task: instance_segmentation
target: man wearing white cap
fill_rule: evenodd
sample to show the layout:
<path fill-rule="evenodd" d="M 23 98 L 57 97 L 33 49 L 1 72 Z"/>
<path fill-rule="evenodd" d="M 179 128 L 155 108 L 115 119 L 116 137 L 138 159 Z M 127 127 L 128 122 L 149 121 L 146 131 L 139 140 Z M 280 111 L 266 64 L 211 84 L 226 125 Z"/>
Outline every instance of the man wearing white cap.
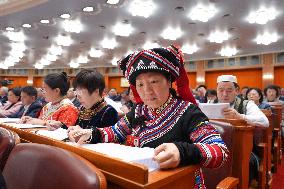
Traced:
<path fill-rule="evenodd" d="M 256 126 L 268 127 L 269 123 L 267 118 L 253 101 L 244 100 L 238 97 L 236 87 L 237 89 L 237 80 L 236 76 L 230 75 L 222 75 L 217 78 L 217 92 L 218 102 L 223 103 L 230 103 L 231 107 L 223 110 L 223 115 L 224 113 L 225 118 L 238 119 L 246 120 L 249 123 Z"/>
<path fill-rule="evenodd" d="M 241 119 L 246 121 L 252 125 L 266 127 L 270 126 L 267 118 L 253 101 L 243 100 L 237 96 L 237 80 L 236 76 L 230 75 L 222 75 L 217 78 L 217 92 L 218 102 L 223 103 L 230 103 L 231 107 L 223 110 L 223 114 L 225 118 L 237 119 Z M 257 151 L 253 151 L 250 158 L 249 165 L 249 178 L 250 184 L 252 180 L 257 178 L 259 166 L 259 158 L 257 155 Z"/>

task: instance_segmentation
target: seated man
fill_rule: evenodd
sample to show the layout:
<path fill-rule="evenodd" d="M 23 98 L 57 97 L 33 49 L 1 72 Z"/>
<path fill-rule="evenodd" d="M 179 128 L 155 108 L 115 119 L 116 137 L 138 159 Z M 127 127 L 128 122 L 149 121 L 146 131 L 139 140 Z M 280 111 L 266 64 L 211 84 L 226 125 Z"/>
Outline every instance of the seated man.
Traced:
<path fill-rule="evenodd" d="M 0 89 L 0 106 L 4 105 L 8 100 L 7 96 L 8 94 L 8 87 L 4 86 L 3 85 Z"/>
<path fill-rule="evenodd" d="M 75 93 L 74 88 L 69 88 L 69 90 L 67 92 L 67 97 L 73 104 L 75 106 L 78 108 L 80 108 L 81 105 Z"/>
<path fill-rule="evenodd" d="M 22 88 L 21 95 L 21 100 L 23 105 L 18 112 L 15 113 L 8 117 L 15 118 L 20 118 L 23 116 L 29 116 L 35 118 L 37 118 L 41 109 L 42 109 L 42 105 L 37 100 L 36 102 L 37 96 L 37 91 L 34 87 L 30 86 L 25 86 L 27 87 Z"/>
<path fill-rule="evenodd" d="M 269 122 L 267 118 L 263 113 L 253 101 L 245 100 L 237 96 L 237 78 L 232 75 L 222 75 L 217 78 L 217 95 L 219 103 L 230 103 L 231 107 L 223 110 L 224 117 L 230 119 L 239 119 L 247 121 L 250 124 L 256 126 L 267 127 L 269 126 Z M 249 179 L 250 183 L 253 179 L 256 179 L 258 174 L 259 160 L 257 153 L 256 146 L 254 146 L 253 152 L 251 155 L 249 165 Z"/>

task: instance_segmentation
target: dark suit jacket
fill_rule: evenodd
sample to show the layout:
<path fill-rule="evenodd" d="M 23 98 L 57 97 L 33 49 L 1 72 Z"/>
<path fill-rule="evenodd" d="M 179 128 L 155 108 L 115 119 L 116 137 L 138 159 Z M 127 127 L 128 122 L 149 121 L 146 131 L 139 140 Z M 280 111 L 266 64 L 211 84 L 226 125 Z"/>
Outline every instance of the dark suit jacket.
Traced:
<path fill-rule="evenodd" d="M 8 100 L 7 96 L 2 96 L 4 97 L 0 96 L 0 104 L 1 102 L 3 106 L 7 101 Z"/>
<path fill-rule="evenodd" d="M 8 117 L 15 118 L 21 118 L 22 116 L 29 116 L 35 118 L 37 118 L 39 114 L 40 110 L 41 112 L 42 106 L 40 102 L 36 101 L 32 103 L 29 107 L 25 114 L 23 115 L 23 114 L 25 110 L 23 105 L 18 112 Z"/>

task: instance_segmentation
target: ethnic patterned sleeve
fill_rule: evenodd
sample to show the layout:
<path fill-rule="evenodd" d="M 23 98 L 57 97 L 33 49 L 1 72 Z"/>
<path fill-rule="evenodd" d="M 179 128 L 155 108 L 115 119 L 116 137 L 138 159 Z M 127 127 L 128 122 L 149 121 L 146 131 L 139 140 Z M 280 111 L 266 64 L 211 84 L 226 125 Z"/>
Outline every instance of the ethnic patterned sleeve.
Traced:
<path fill-rule="evenodd" d="M 124 143 L 126 139 L 127 135 L 130 135 L 132 131 L 131 125 L 129 119 L 134 113 L 133 111 L 131 112 L 121 118 L 115 125 L 108 127 L 102 128 L 98 128 L 93 130 L 91 143 L 101 143 L 99 142 L 105 143 L 109 142 L 110 143 Z"/>
<path fill-rule="evenodd" d="M 180 152 L 181 158 L 181 165 L 190 164 L 194 164 L 199 163 L 201 166 L 209 168 L 216 168 L 222 166 L 229 158 L 229 152 L 218 131 L 208 122 L 208 118 L 203 114 L 199 108 L 192 104 L 185 113 L 183 122 L 182 126 L 183 130 L 187 133 L 188 137 L 192 144 L 185 142 L 175 142 Z"/>

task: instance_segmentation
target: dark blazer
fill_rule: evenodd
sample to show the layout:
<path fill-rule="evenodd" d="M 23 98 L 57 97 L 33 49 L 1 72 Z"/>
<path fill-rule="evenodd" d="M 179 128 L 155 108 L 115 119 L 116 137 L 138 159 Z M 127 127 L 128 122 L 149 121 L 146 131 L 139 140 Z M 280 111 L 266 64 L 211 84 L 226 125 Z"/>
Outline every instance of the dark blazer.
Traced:
<path fill-rule="evenodd" d="M 21 118 L 23 116 L 29 116 L 35 118 L 37 118 L 39 114 L 40 110 L 41 112 L 42 106 L 40 102 L 36 101 L 32 103 L 29 107 L 25 114 L 23 115 L 25 108 L 24 110 L 24 106 L 22 106 L 18 112 L 8 117 L 13 118 Z"/>
<path fill-rule="evenodd" d="M 3 106 L 6 102 L 7 102 L 8 98 L 7 96 L 0 96 L 0 104 L 1 102 Z"/>

